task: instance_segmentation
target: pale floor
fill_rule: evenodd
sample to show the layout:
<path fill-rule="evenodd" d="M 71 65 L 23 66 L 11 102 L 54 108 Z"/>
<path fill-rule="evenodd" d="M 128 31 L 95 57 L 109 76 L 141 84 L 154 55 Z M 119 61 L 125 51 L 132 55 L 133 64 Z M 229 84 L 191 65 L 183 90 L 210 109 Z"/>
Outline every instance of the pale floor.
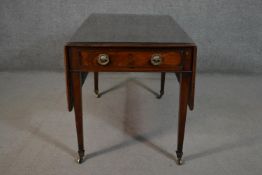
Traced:
<path fill-rule="evenodd" d="M 66 107 L 64 73 L 48 73 L 42 72 L 12 73 L 0 72 L 0 175 L 38 175 L 42 174 L 49 175 L 65 174 L 116 175 L 172 175 L 176 174 L 213 175 L 229 174 L 242 175 L 261 175 L 262 165 L 262 76 L 248 76 L 205 74 L 201 74 L 197 77 L 195 111 L 188 111 L 184 150 L 185 165 L 177 166 L 174 160 L 174 153 L 176 147 L 178 96 L 178 84 L 173 74 L 168 74 L 164 96 L 159 100 L 154 97 L 159 90 L 159 74 L 124 73 L 110 74 L 101 73 L 100 88 L 103 93 L 102 98 L 96 98 L 93 93 L 93 74 L 89 75 L 83 89 L 85 147 L 88 158 L 83 164 L 79 165 L 74 160 L 77 148 L 76 135 L 73 112 L 69 113 Z"/>

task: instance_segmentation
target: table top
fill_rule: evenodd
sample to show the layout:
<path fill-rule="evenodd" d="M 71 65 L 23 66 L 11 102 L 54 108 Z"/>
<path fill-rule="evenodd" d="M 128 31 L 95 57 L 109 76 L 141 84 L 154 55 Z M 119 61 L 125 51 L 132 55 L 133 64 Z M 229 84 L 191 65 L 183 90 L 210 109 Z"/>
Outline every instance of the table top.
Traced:
<path fill-rule="evenodd" d="M 174 54 L 173 49 L 177 49 L 181 51 L 190 51 L 188 52 L 180 52 L 185 59 L 185 63 L 193 63 L 190 67 L 192 73 L 190 89 L 190 95 L 188 105 L 192 111 L 194 104 L 194 88 L 195 80 L 196 62 L 197 48 L 193 41 L 175 21 L 173 18 L 167 15 L 146 15 L 124 14 L 93 14 L 88 17 L 78 29 L 69 42 L 65 46 L 65 63 L 66 73 L 68 105 L 68 109 L 71 110 L 73 109 L 71 81 L 70 75 L 71 63 L 76 65 L 80 64 L 79 58 L 80 48 L 84 47 L 83 53 L 87 53 L 86 47 L 90 49 L 92 47 L 96 48 L 92 50 L 93 54 L 97 48 L 98 52 L 96 54 L 103 53 L 104 49 L 108 51 L 117 52 L 120 54 L 120 52 L 130 54 L 129 50 L 132 46 L 132 51 L 141 51 L 135 53 L 138 55 L 142 55 L 149 52 L 147 51 L 160 51 L 164 48 L 162 51 L 166 51 L 169 53 Z M 89 72 L 89 69 L 80 69 L 76 71 Z M 145 53 L 144 47 L 147 49 Z M 189 54 L 182 54 L 192 52 Z M 116 68 L 115 71 L 119 71 Z M 113 49 L 117 48 L 117 50 Z M 164 72 L 164 70 L 160 72 Z"/>
<path fill-rule="evenodd" d="M 146 15 L 124 14 L 91 14 L 83 23 L 76 32 L 73 36 L 69 43 L 70 45 L 84 44 L 88 45 L 94 43 L 104 44 L 109 43 L 113 45 L 124 44 L 130 44 L 128 45 L 137 44 L 195 44 L 192 40 L 176 22 L 173 18 L 167 15 Z"/>

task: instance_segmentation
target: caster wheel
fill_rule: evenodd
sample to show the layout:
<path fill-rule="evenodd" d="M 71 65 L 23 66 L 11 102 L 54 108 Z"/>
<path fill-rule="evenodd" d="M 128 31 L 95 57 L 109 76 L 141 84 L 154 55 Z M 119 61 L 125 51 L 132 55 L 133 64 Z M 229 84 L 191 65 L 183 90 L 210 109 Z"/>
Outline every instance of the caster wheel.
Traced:
<path fill-rule="evenodd" d="M 98 90 L 94 90 L 94 93 L 97 99 L 98 98 L 102 95 L 101 94 L 100 95 Z"/>
<path fill-rule="evenodd" d="M 84 162 L 85 158 L 84 154 L 83 156 L 79 156 L 78 154 L 77 160 L 76 160 L 78 164 L 80 164 Z"/>
<path fill-rule="evenodd" d="M 95 92 L 95 94 L 96 98 L 100 98 L 102 96 L 100 94 Z"/>
<path fill-rule="evenodd" d="M 177 160 L 177 165 L 182 165 L 183 163 L 182 159 L 180 158 L 178 159 Z"/>
<path fill-rule="evenodd" d="M 77 163 L 80 164 L 83 162 L 83 157 L 79 157 L 77 160 Z"/>
<path fill-rule="evenodd" d="M 160 99 L 161 99 L 161 98 L 163 95 L 163 93 L 159 93 L 161 94 L 157 95 L 157 98 Z"/>

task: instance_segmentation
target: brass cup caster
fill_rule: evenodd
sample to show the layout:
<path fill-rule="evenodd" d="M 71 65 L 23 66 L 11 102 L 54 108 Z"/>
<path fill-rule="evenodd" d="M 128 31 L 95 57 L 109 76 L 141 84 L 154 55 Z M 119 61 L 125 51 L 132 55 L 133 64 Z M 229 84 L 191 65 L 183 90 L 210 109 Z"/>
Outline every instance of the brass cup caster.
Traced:
<path fill-rule="evenodd" d="M 176 161 L 177 165 L 182 165 L 183 164 L 183 160 L 180 158 L 179 157 Z"/>
<path fill-rule="evenodd" d="M 80 150 L 79 152 L 78 150 L 77 163 L 79 164 L 83 163 L 85 159 L 85 155 L 84 150 Z"/>
<path fill-rule="evenodd" d="M 98 91 L 93 92 L 95 93 L 96 98 L 100 98 L 101 97 L 101 93 L 100 95 Z"/>
<path fill-rule="evenodd" d="M 158 94 L 157 97 L 159 99 L 163 96 L 164 92 L 160 92 L 159 96 Z"/>
<path fill-rule="evenodd" d="M 182 165 L 183 163 L 182 158 L 183 152 L 181 151 L 176 151 L 177 156 L 177 160 L 176 161 L 177 165 Z"/>
<path fill-rule="evenodd" d="M 96 98 L 100 98 L 102 96 L 100 94 L 96 94 Z"/>
<path fill-rule="evenodd" d="M 79 164 L 83 163 L 84 159 L 84 157 L 82 156 L 78 156 L 77 161 L 78 165 Z"/>

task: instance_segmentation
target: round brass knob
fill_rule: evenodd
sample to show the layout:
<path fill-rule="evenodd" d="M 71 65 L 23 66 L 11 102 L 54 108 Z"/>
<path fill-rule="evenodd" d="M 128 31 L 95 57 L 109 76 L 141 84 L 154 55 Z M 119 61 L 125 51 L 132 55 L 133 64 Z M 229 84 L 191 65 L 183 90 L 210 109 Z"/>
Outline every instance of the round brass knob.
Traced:
<path fill-rule="evenodd" d="M 162 59 L 160 55 L 158 54 L 154 54 L 156 55 L 152 55 L 151 60 L 151 64 L 155 66 L 157 66 L 161 64 L 162 63 Z"/>
<path fill-rule="evenodd" d="M 98 64 L 102 65 L 103 66 L 107 65 L 108 64 L 110 60 L 108 55 L 106 54 L 100 54 L 97 59 Z"/>

